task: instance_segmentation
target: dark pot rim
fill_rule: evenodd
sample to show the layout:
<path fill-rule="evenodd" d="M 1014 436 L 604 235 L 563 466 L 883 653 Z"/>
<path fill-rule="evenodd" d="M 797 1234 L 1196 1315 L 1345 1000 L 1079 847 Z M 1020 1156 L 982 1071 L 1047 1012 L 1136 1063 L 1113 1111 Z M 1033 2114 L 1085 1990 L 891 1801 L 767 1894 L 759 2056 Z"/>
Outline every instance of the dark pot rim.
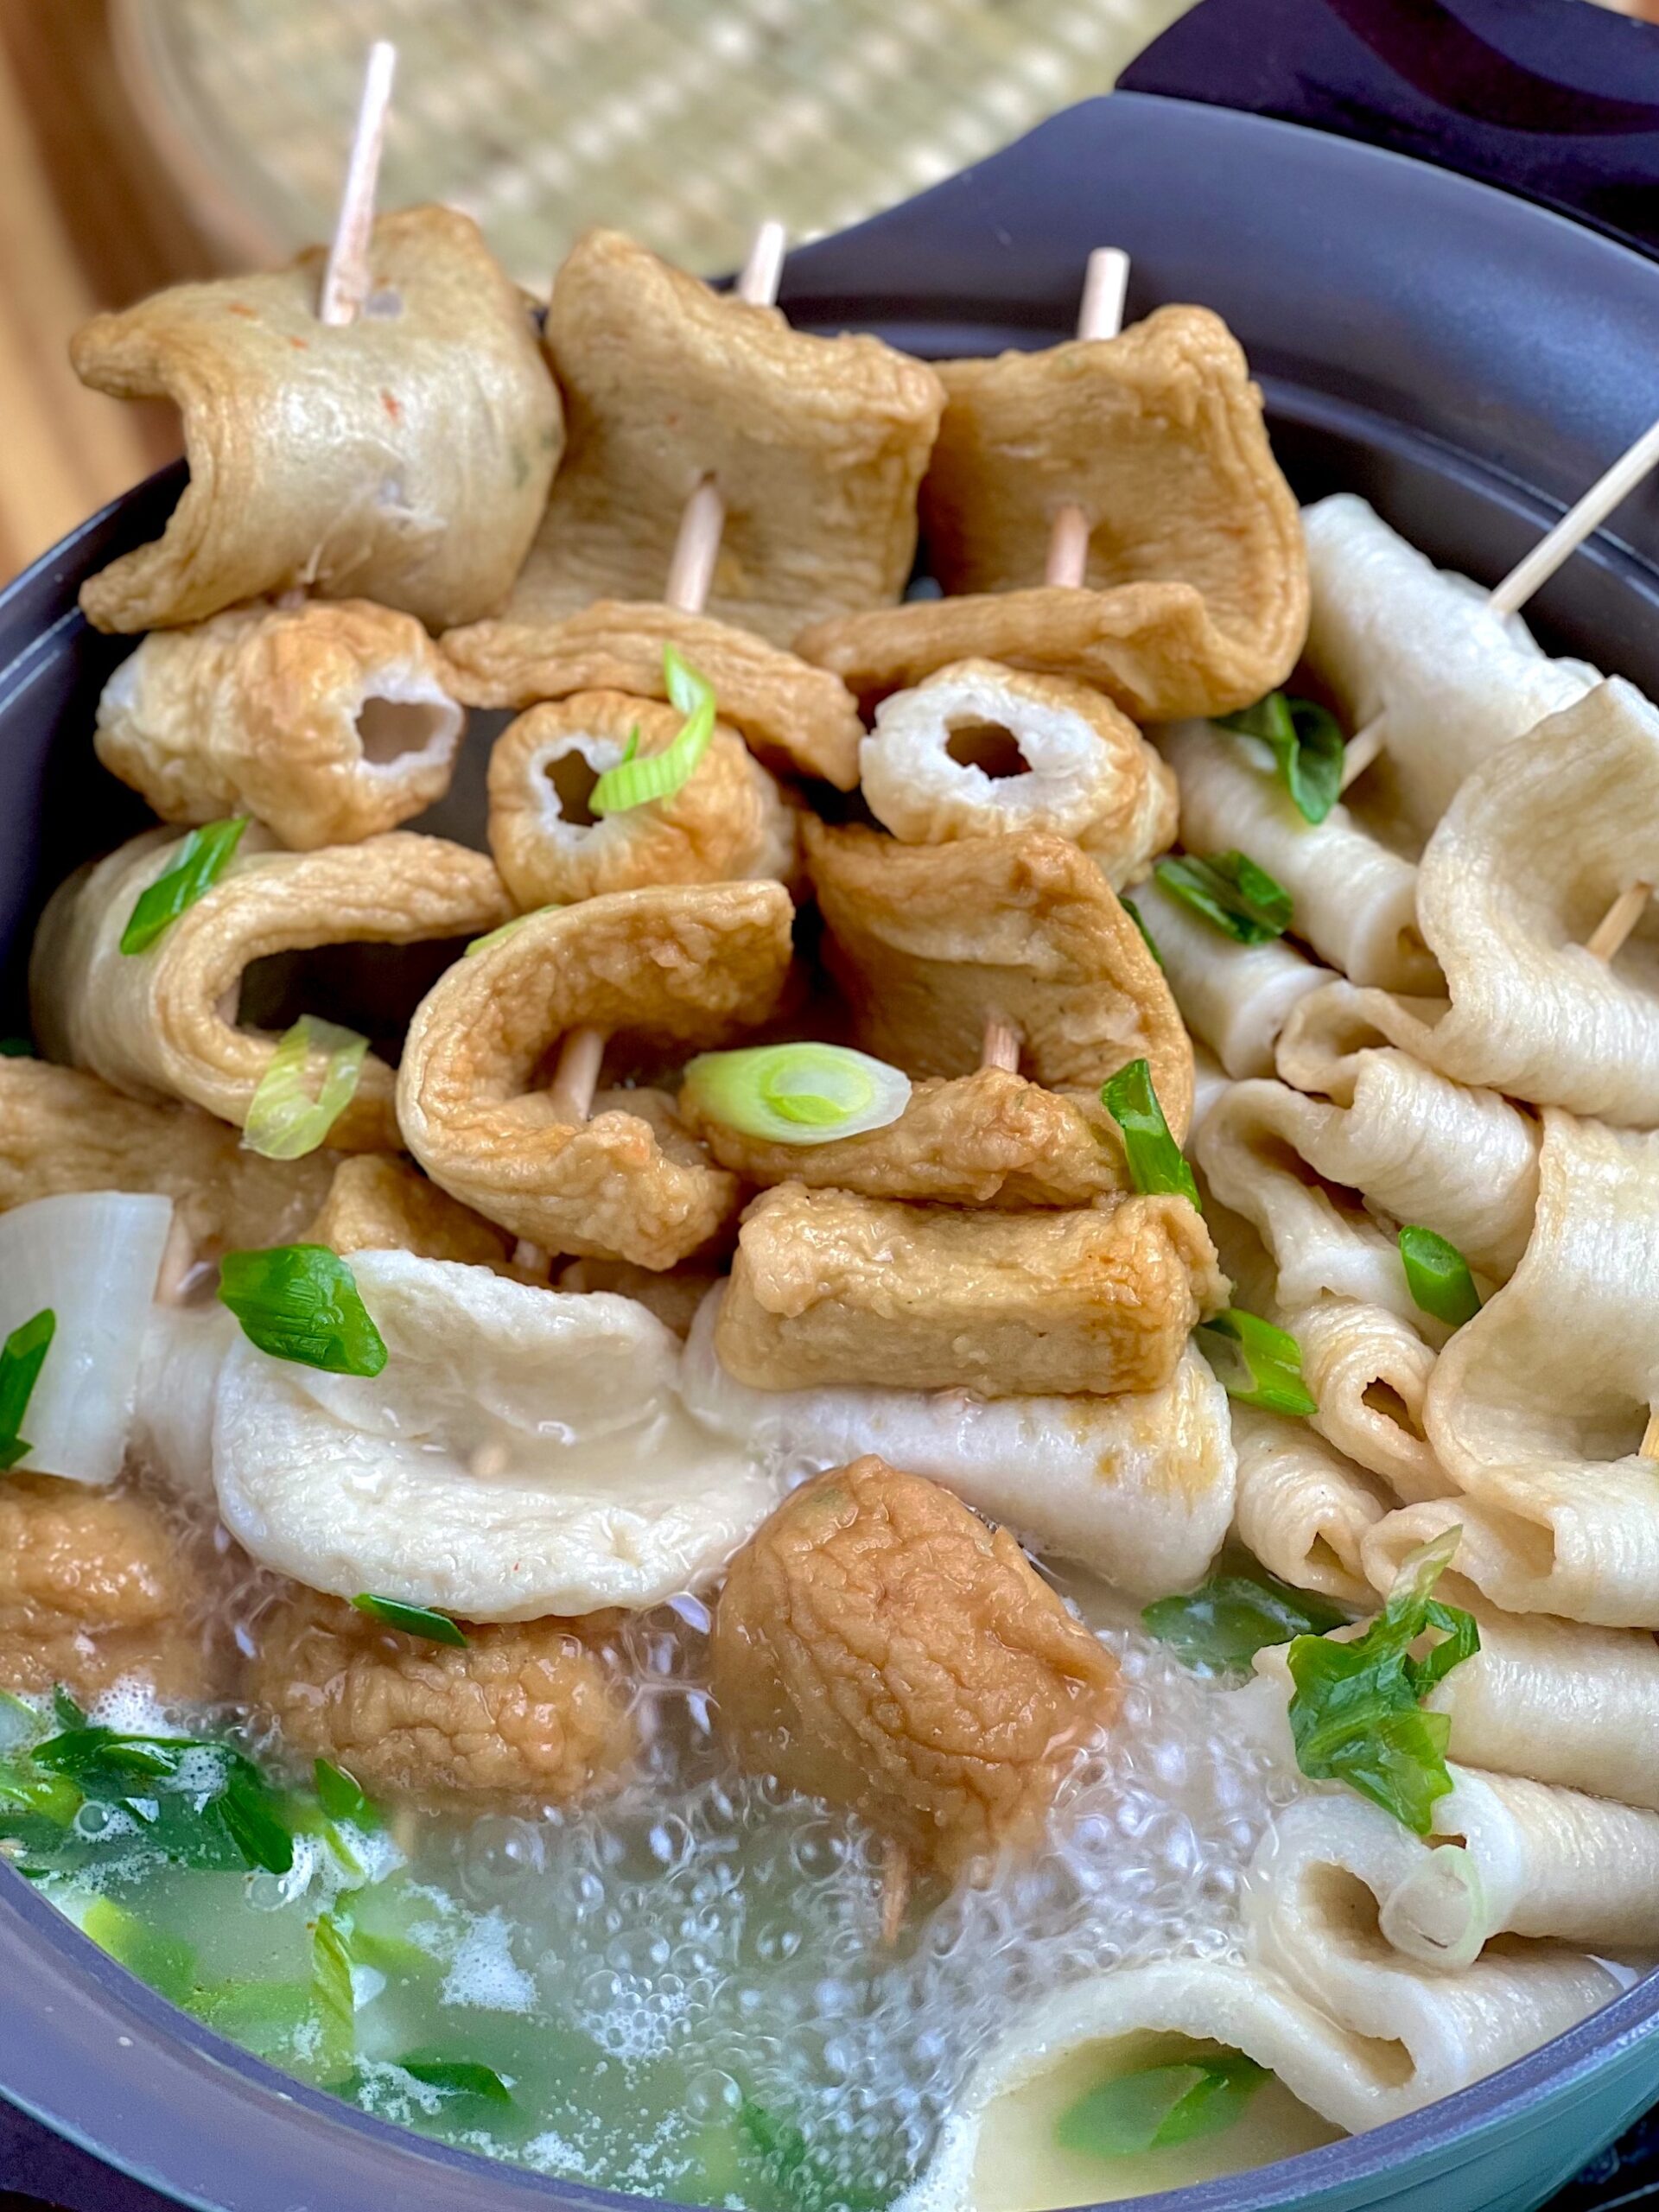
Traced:
<path fill-rule="evenodd" d="M 1621 315 L 1653 327 L 1659 271 L 1639 257 L 1544 210 L 1395 155 L 1253 116 L 1124 93 L 1068 111 L 1005 153 L 871 223 L 792 255 L 783 296 L 804 327 L 864 323 L 927 353 L 1047 342 L 1066 327 L 1090 225 L 1111 207 L 1154 296 L 1206 297 L 1243 330 L 1283 419 L 1356 429 L 1378 445 L 1408 443 L 1450 478 L 1478 478 L 1516 551 L 1559 501 L 1589 480 L 1581 449 L 1609 451 L 1659 413 L 1659 365 L 1584 410 L 1560 403 L 1568 432 L 1558 454 L 1506 450 L 1500 408 L 1478 454 L 1456 436 L 1457 392 L 1419 410 L 1410 390 L 1342 373 L 1339 303 L 1306 318 L 1325 353 L 1304 375 L 1294 346 L 1249 333 L 1249 316 L 1236 302 L 1244 262 L 1296 239 L 1298 213 L 1329 195 L 1440 268 L 1448 323 L 1459 257 L 1510 254 L 1539 272 L 1540 296 L 1612 297 Z M 167 2196 L 208 2212 L 359 2212 L 364 2204 L 396 2202 L 403 2212 L 563 2205 L 580 2212 L 621 2212 L 652 2202 L 453 2152 L 304 2086 L 181 2014 L 99 1951 L 11 1868 L 0 1866 L 0 2093 L 60 2135 Z M 1586 2083 L 1659 2034 L 1658 1974 L 1522 2060 L 1418 2113 L 1277 2164 L 1135 2201 L 1147 2212 L 1268 2212 L 1455 2149 L 1465 2163 L 1524 2113 Z M 16 712 L 57 661 L 92 649 L 73 597 L 79 581 L 116 551 L 155 534 L 183 480 L 178 467 L 111 503 L 0 593 L 0 716 Z M 1620 523 L 1626 543 L 1601 538 L 1551 596 L 1571 631 L 1580 595 L 1608 577 L 1659 613 L 1659 499 Z M 1132 190 L 1138 164 L 1230 233 L 1203 287 L 1185 273 L 1192 257 L 1137 235 L 1161 219 Z M 1369 280 L 1388 290 L 1386 239 L 1371 241 Z M 0 884 L 0 921 L 28 902 Z M 1395 289 L 1403 301 L 1419 272 L 1403 266 Z"/>

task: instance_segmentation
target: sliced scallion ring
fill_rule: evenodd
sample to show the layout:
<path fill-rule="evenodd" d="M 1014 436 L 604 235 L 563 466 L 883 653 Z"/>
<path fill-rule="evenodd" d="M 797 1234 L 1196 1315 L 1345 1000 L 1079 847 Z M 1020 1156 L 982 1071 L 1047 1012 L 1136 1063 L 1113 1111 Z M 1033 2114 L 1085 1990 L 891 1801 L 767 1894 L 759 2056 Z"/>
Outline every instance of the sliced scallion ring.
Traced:
<path fill-rule="evenodd" d="M 353 1607 L 384 1625 L 419 1638 L 455 1648 L 464 1647 L 468 1641 L 465 1632 L 451 1617 L 439 1611 L 371 1593 L 360 1593 L 351 1599 Z"/>
<path fill-rule="evenodd" d="M 1467 1262 L 1457 1248 L 1436 1232 L 1421 1225 L 1408 1225 L 1400 1230 L 1398 1243 L 1408 1288 L 1414 1302 L 1422 1312 L 1452 1328 L 1460 1327 L 1481 1310 L 1481 1300 Z"/>
<path fill-rule="evenodd" d="M 664 682 L 671 702 L 687 718 L 674 739 L 662 752 L 643 757 L 637 756 L 638 731 L 631 737 L 622 761 L 597 778 L 588 804 L 595 818 L 626 811 L 648 802 L 671 798 L 690 779 L 706 753 L 715 732 L 716 703 L 714 688 L 669 645 L 664 651 Z"/>
<path fill-rule="evenodd" d="M 1317 1402 L 1303 1380 L 1301 1351 L 1297 1340 L 1285 1331 L 1246 1310 L 1228 1308 L 1201 1325 L 1198 1333 L 1204 1353 L 1228 1395 L 1247 1405 L 1291 1416 L 1306 1416 L 1317 1411 Z"/>
<path fill-rule="evenodd" d="M 753 1137 L 785 1145 L 811 1146 L 890 1126 L 902 1116 L 912 1095 L 910 1079 L 899 1070 L 855 1050 L 824 1043 L 802 1042 L 701 1054 L 691 1060 L 685 1071 L 683 1098 L 702 1116 Z"/>
<path fill-rule="evenodd" d="M 357 1032 L 304 1014 L 283 1036 L 250 1102 L 243 1137 L 244 1147 L 266 1158 L 286 1160 L 302 1157 L 321 1147 L 356 1092 L 369 1041 Z M 307 1088 L 306 1077 L 311 1055 L 321 1051 L 328 1056 L 315 1096 Z"/>
<path fill-rule="evenodd" d="M 137 899 L 118 946 L 123 955 L 137 955 L 149 950 L 176 918 L 214 886 L 232 861 L 248 824 L 245 817 L 219 820 L 194 830 L 175 849 L 170 866 Z"/>
<path fill-rule="evenodd" d="M 1139 1195 L 1171 1194 L 1186 1198 L 1196 1209 L 1200 1204 L 1194 1173 L 1171 1133 L 1154 1090 L 1148 1061 L 1143 1058 L 1126 1064 L 1101 1088 L 1101 1100 L 1121 1129 L 1132 1186 Z"/>

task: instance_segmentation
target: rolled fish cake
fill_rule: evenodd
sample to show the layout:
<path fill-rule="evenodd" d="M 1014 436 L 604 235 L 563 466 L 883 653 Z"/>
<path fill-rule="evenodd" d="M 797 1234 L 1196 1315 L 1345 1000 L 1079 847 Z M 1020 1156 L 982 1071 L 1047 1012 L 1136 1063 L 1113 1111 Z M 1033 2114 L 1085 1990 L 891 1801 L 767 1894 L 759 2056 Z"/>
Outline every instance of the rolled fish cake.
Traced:
<path fill-rule="evenodd" d="M 916 494 L 938 423 L 944 396 L 932 370 L 868 336 L 813 337 L 793 332 L 779 311 L 718 295 L 618 232 L 597 229 L 580 238 L 555 277 L 544 345 L 568 409 L 570 442 L 531 556 L 501 618 L 507 626 L 557 619 L 600 598 L 653 601 L 662 594 L 685 499 L 702 478 L 713 477 L 726 505 L 725 527 L 707 612 L 785 646 L 805 622 L 895 600 L 910 570 L 917 536 Z"/>
<path fill-rule="evenodd" d="M 1118 337 L 938 365 L 948 400 L 922 498 L 930 556 L 946 597 L 814 623 L 796 639 L 803 656 L 839 674 L 867 703 L 970 654 L 1090 683 L 1141 721 L 1227 712 L 1248 705 L 1285 681 L 1300 652 L 1308 620 L 1307 571 L 1295 502 L 1274 461 L 1244 355 L 1220 319 L 1198 307 L 1166 307 Z M 1043 582 L 1053 518 L 1066 505 L 1080 507 L 1089 528 L 1087 570 L 1081 588 Z"/>
<path fill-rule="evenodd" d="M 763 1194 L 747 1209 L 715 1335 L 718 1358 L 733 1376 L 758 1389 L 787 1390 L 844 1382 L 924 1390 L 965 1389 L 986 1396 L 1155 1391 L 1170 1381 L 1194 1325 L 1224 1306 L 1227 1286 L 1200 1213 L 1184 1197 L 1130 1196 L 1084 1211 L 1018 1214 L 925 1208 L 786 1184 Z"/>
<path fill-rule="evenodd" d="M 165 830 L 144 833 L 60 887 L 37 931 L 29 970 L 35 1032 L 52 1056 L 87 1069 L 137 1099 L 183 1099 L 240 1127 L 277 1048 L 277 1038 L 238 1021 L 238 1003 L 246 970 L 271 954 L 359 944 L 405 944 L 472 937 L 506 921 L 512 909 L 493 867 L 485 856 L 442 839 L 404 831 L 308 853 L 279 852 L 251 830 L 217 879 L 142 951 L 123 951 L 122 942 L 139 898 L 178 863 L 181 842 Z M 394 1151 L 399 1143 L 392 1107 L 395 1071 L 372 1052 L 363 1063 L 353 1095 L 328 1130 L 329 1143 L 346 1150 Z"/>
<path fill-rule="evenodd" d="M 323 325 L 316 314 L 325 252 L 314 247 L 276 271 L 179 286 L 84 326 L 72 343 L 71 359 L 83 383 L 121 398 L 171 398 L 181 412 L 190 479 L 161 537 L 118 558 L 81 588 L 81 607 L 98 628 L 129 632 L 198 621 L 241 601 L 301 588 L 327 599 L 365 598 L 413 614 L 434 629 L 477 620 L 507 593 L 533 538 L 563 441 L 559 394 L 537 344 L 526 300 L 496 264 L 470 218 L 432 205 L 379 217 L 368 245 L 372 284 L 363 312 L 347 325 Z"/>
<path fill-rule="evenodd" d="M 914 689 L 891 696 L 877 708 L 873 732 L 861 747 L 861 783 L 865 799 L 877 819 L 906 843 L 927 844 L 1034 828 L 1070 838 L 1089 854 L 1116 887 L 1137 881 L 1175 838 L 1179 799 L 1174 775 L 1120 710 L 1101 694 L 1064 677 L 1037 676 L 976 658 L 940 669 Z"/>
<path fill-rule="evenodd" d="M 787 880 L 795 874 L 798 843 L 795 810 L 734 730 L 718 721 L 708 748 L 689 777 L 672 795 L 601 817 L 589 805 L 598 778 L 632 756 L 646 760 L 669 749 L 686 720 L 677 709 L 607 690 L 587 692 L 531 709 L 504 732 L 491 753 L 488 838 L 502 877 L 518 904 L 525 908 L 659 884 L 706 883 L 765 877 Z"/>
<path fill-rule="evenodd" d="M 417 620 L 365 601 L 232 610 L 183 629 L 153 632 L 114 673 L 100 697 L 94 743 L 100 760 L 169 823 L 198 824 L 241 811 L 262 820 L 283 842 L 297 850 L 353 841 L 393 829 L 440 799 L 448 789 L 465 724 L 464 710 L 444 690 L 442 661 Z"/>

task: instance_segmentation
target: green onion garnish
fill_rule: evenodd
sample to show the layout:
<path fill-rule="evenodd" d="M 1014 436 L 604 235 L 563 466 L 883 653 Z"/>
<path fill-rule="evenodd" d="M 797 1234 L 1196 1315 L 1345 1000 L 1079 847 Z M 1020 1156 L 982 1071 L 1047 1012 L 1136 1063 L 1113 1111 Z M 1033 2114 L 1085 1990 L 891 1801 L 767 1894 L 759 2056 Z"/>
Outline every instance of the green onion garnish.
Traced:
<path fill-rule="evenodd" d="M 1248 1668 L 1258 1651 L 1303 1635 L 1320 1635 L 1349 1621 L 1345 1610 L 1319 1597 L 1294 1588 L 1258 1569 L 1254 1573 L 1221 1573 L 1195 1591 L 1160 1599 L 1144 1609 L 1141 1619 L 1147 1631 L 1168 1645 L 1185 1665 L 1204 1673 Z"/>
<path fill-rule="evenodd" d="M 1198 1327 L 1203 1352 L 1228 1394 L 1241 1403 L 1287 1415 L 1305 1416 L 1317 1411 L 1317 1402 L 1303 1380 L 1300 1346 L 1288 1332 L 1243 1309 L 1228 1308 Z"/>
<path fill-rule="evenodd" d="M 1161 970 L 1165 965 L 1162 956 L 1136 904 L 1127 894 L 1120 894 L 1120 904 L 1131 918 L 1152 957 Z"/>
<path fill-rule="evenodd" d="M 563 902 L 555 901 L 528 912 L 516 916 L 493 930 L 468 942 L 464 950 L 463 957 L 470 958 L 482 953 L 511 937 L 539 914 L 556 910 Z"/>
<path fill-rule="evenodd" d="M 785 1145 L 810 1146 L 888 1126 L 902 1116 L 911 1096 L 910 1078 L 890 1065 L 849 1048 L 818 1042 L 798 1042 L 698 1054 L 686 1066 L 681 1097 L 704 1117 L 754 1137 Z"/>
<path fill-rule="evenodd" d="M 410 1636 L 454 1648 L 465 1647 L 468 1637 L 453 1618 L 437 1611 L 369 1593 L 359 1593 L 350 1601 L 356 1609 L 385 1625 Z"/>
<path fill-rule="evenodd" d="M 82 1932 L 105 1953 L 174 2004 L 185 2004 L 194 1995 L 197 1980 L 196 1957 L 191 1944 L 151 1927 L 108 1896 L 99 1896 L 87 1909 L 81 1922 Z"/>
<path fill-rule="evenodd" d="M 378 1828 L 381 1824 L 378 1814 L 355 1779 L 346 1770 L 330 1760 L 319 1757 L 314 1762 L 314 1783 L 321 1808 L 330 1821 L 345 1821 L 365 1832 Z"/>
<path fill-rule="evenodd" d="M 14 1467 L 33 1447 L 20 1433 L 28 1405 L 55 1332 L 55 1313 L 43 1308 L 11 1332 L 0 1350 L 0 1471 Z"/>
<path fill-rule="evenodd" d="M 348 1935 L 334 1914 L 325 1911 L 319 1916 L 313 1933 L 311 1987 L 312 2003 L 321 2027 L 319 2058 L 326 2065 L 349 2065 L 355 2053 L 355 2004 Z"/>
<path fill-rule="evenodd" d="M 1276 769 L 1299 812 L 1311 823 L 1322 823 L 1340 795 L 1344 745 L 1339 725 L 1327 709 L 1314 702 L 1275 691 L 1248 709 L 1219 718 L 1219 727 L 1254 738 L 1269 747 L 1274 754 Z"/>
<path fill-rule="evenodd" d="M 1268 2070 L 1241 2053 L 1232 2052 L 1142 2069 L 1102 2082 L 1071 2106 L 1055 2123 L 1055 2141 L 1063 2150 L 1097 2158 L 1117 2159 L 1175 2146 L 1219 2132 L 1234 2124 L 1260 2084 L 1268 2077 Z"/>
<path fill-rule="evenodd" d="M 1421 1224 L 1402 1228 L 1397 1241 L 1411 1298 L 1422 1312 L 1453 1328 L 1460 1327 L 1481 1310 L 1481 1301 L 1466 1260 L 1452 1243 Z"/>
<path fill-rule="evenodd" d="M 1292 919 L 1292 895 L 1262 868 L 1236 850 L 1205 858 L 1185 855 L 1158 861 L 1154 873 L 1164 887 L 1237 943 L 1257 945 L 1283 935 Z"/>
<path fill-rule="evenodd" d="M 514 2100 L 505 2081 L 493 2069 L 480 2063 L 445 2059 L 440 2054 L 416 2052 L 392 2062 L 416 2081 L 448 2095 L 480 2097 L 498 2103 L 511 2105 Z"/>
<path fill-rule="evenodd" d="M 219 1299 L 236 1316 L 250 1342 L 270 1356 L 334 1373 L 372 1377 L 383 1370 L 388 1357 L 385 1344 L 361 1299 L 350 1268 L 334 1250 L 320 1245 L 292 1245 L 226 1253 L 220 1262 Z"/>
<path fill-rule="evenodd" d="M 1125 1065 L 1102 1087 L 1101 1100 L 1122 1131 L 1133 1190 L 1141 1194 L 1173 1194 L 1186 1198 L 1196 1208 L 1200 1205 L 1193 1173 L 1170 1131 L 1154 1088 L 1148 1060 L 1143 1058 Z"/>
<path fill-rule="evenodd" d="M 214 886 L 232 860 L 248 823 L 245 817 L 217 821 L 191 831 L 180 846 L 172 865 L 139 895 L 120 938 L 121 953 L 132 956 L 148 950 L 176 918 Z"/>
<path fill-rule="evenodd" d="M 32 1058 L 35 1057 L 35 1049 L 29 1039 L 17 1037 L 0 1038 L 0 1057 L 10 1058 Z"/>
<path fill-rule="evenodd" d="M 665 645 L 663 664 L 669 701 L 687 718 L 671 743 L 660 753 L 643 758 L 635 757 L 639 732 L 633 732 L 622 763 L 599 776 L 588 799 L 589 810 L 597 818 L 627 810 L 650 801 L 671 798 L 688 782 L 707 751 L 715 732 L 716 704 L 714 688 L 670 645 Z"/>
<path fill-rule="evenodd" d="M 356 1091 L 369 1040 L 358 1033 L 308 1014 L 302 1016 L 283 1036 L 250 1101 L 242 1141 L 245 1147 L 270 1160 L 294 1160 L 306 1155 L 321 1147 Z M 314 1097 L 305 1078 L 313 1052 L 327 1053 L 326 1066 Z"/>
<path fill-rule="evenodd" d="M 1300 1768 L 1309 1778 L 1341 1780 L 1382 1807 L 1421 1836 L 1431 1833 L 1433 1805 L 1452 1787 L 1444 1758 L 1451 1726 L 1449 1714 L 1420 1710 L 1421 1701 L 1450 1671 L 1481 1648 L 1478 1625 L 1470 1613 L 1433 1599 L 1432 1590 L 1456 1549 L 1462 1529 L 1454 1528 L 1404 1562 L 1383 1610 L 1359 1637 L 1344 1643 L 1317 1637 L 1298 1637 L 1287 1655 L 1294 1688 L 1288 1713 Z M 1411 1656 L 1411 1645 L 1430 1630 L 1441 1637 L 1422 1659 Z"/>
<path fill-rule="evenodd" d="M 283 1875 L 293 1867 L 293 1839 L 279 1800 L 252 1761 L 230 1744 L 209 1739 L 125 1734 L 81 1721 L 35 1747 L 29 1755 L 35 1767 L 63 1777 L 88 1798 L 120 1807 L 153 1828 L 158 1824 L 157 1802 L 188 1817 L 199 1832 L 193 1840 L 170 1819 L 157 1834 L 170 1856 L 188 1861 L 222 1856 L 226 1841 L 245 1865 Z M 210 1789 L 194 1778 L 170 1800 L 164 1787 L 205 1762 L 215 1770 Z"/>

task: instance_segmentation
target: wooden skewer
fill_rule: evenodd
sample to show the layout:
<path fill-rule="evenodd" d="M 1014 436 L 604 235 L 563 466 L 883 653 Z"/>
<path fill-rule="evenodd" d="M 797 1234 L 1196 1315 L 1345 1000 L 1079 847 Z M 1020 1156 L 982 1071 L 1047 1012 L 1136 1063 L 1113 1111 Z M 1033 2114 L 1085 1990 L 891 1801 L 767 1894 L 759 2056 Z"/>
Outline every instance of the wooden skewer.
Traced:
<path fill-rule="evenodd" d="M 1109 339 L 1121 330 L 1129 265 L 1128 255 L 1116 248 L 1096 248 L 1089 257 L 1077 331 L 1079 340 Z M 1046 584 L 1077 588 L 1085 581 L 1090 525 L 1082 508 L 1072 503 L 1061 507 L 1053 518 L 1046 565 Z"/>
<path fill-rule="evenodd" d="M 880 1932 L 883 1943 L 890 1948 L 899 1940 L 909 1901 L 912 1885 L 911 1857 L 906 1845 L 890 1838 L 884 1845 L 880 1891 Z"/>
<path fill-rule="evenodd" d="M 980 1060 L 981 1069 L 996 1067 L 1013 1072 L 1018 1072 L 1020 1043 L 1020 1033 L 1014 1025 L 999 1014 L 992 1014 L 986 1018 Z"/>
<path fill-rule="evenodd" d="M 717 483 L 711 476 L 703 478 L 691 492 L 683 510 L 664 592 L 665 604 L 691 614 L 702 612 L 711 589 L 725 522 L 725 504 Z M 588 1119 L 607 1040 L 602 1032 L 582 1027 L 566 1034 L 550 1090 L 560 1116 L 579 1125 Z M 786 245 L 786 230 L 781 222 L 770 219 L 760 224 L 735 289 L 737 296 L 747 304 L 771 305 L 775 302 Z"/>
<path fill-rule="evenodd" d="M 1585 949 L 1603 963 L 1611 963 L 1640 920 L 1653 891 L 1653 885 L 1639 880 L 1618 896 L 1586 944 Z"/>
<path fill-rule="evenodd" d="M 320 321 L 329 325 L 348 325 L 362 310 L 372 289 L 370 248 L 378 175 L 397 57 L 395 45 L 378 40 L 372 45 L 336 228 L 321 285 L 318 310 Z"/>
<path fill-rule="evenodd" d="M 1650 1459 L 1659 1459 L 1659 1405 L 1650 1408 L 1649 1416 L 1639 1449 L 1639 1456 Z"/>

